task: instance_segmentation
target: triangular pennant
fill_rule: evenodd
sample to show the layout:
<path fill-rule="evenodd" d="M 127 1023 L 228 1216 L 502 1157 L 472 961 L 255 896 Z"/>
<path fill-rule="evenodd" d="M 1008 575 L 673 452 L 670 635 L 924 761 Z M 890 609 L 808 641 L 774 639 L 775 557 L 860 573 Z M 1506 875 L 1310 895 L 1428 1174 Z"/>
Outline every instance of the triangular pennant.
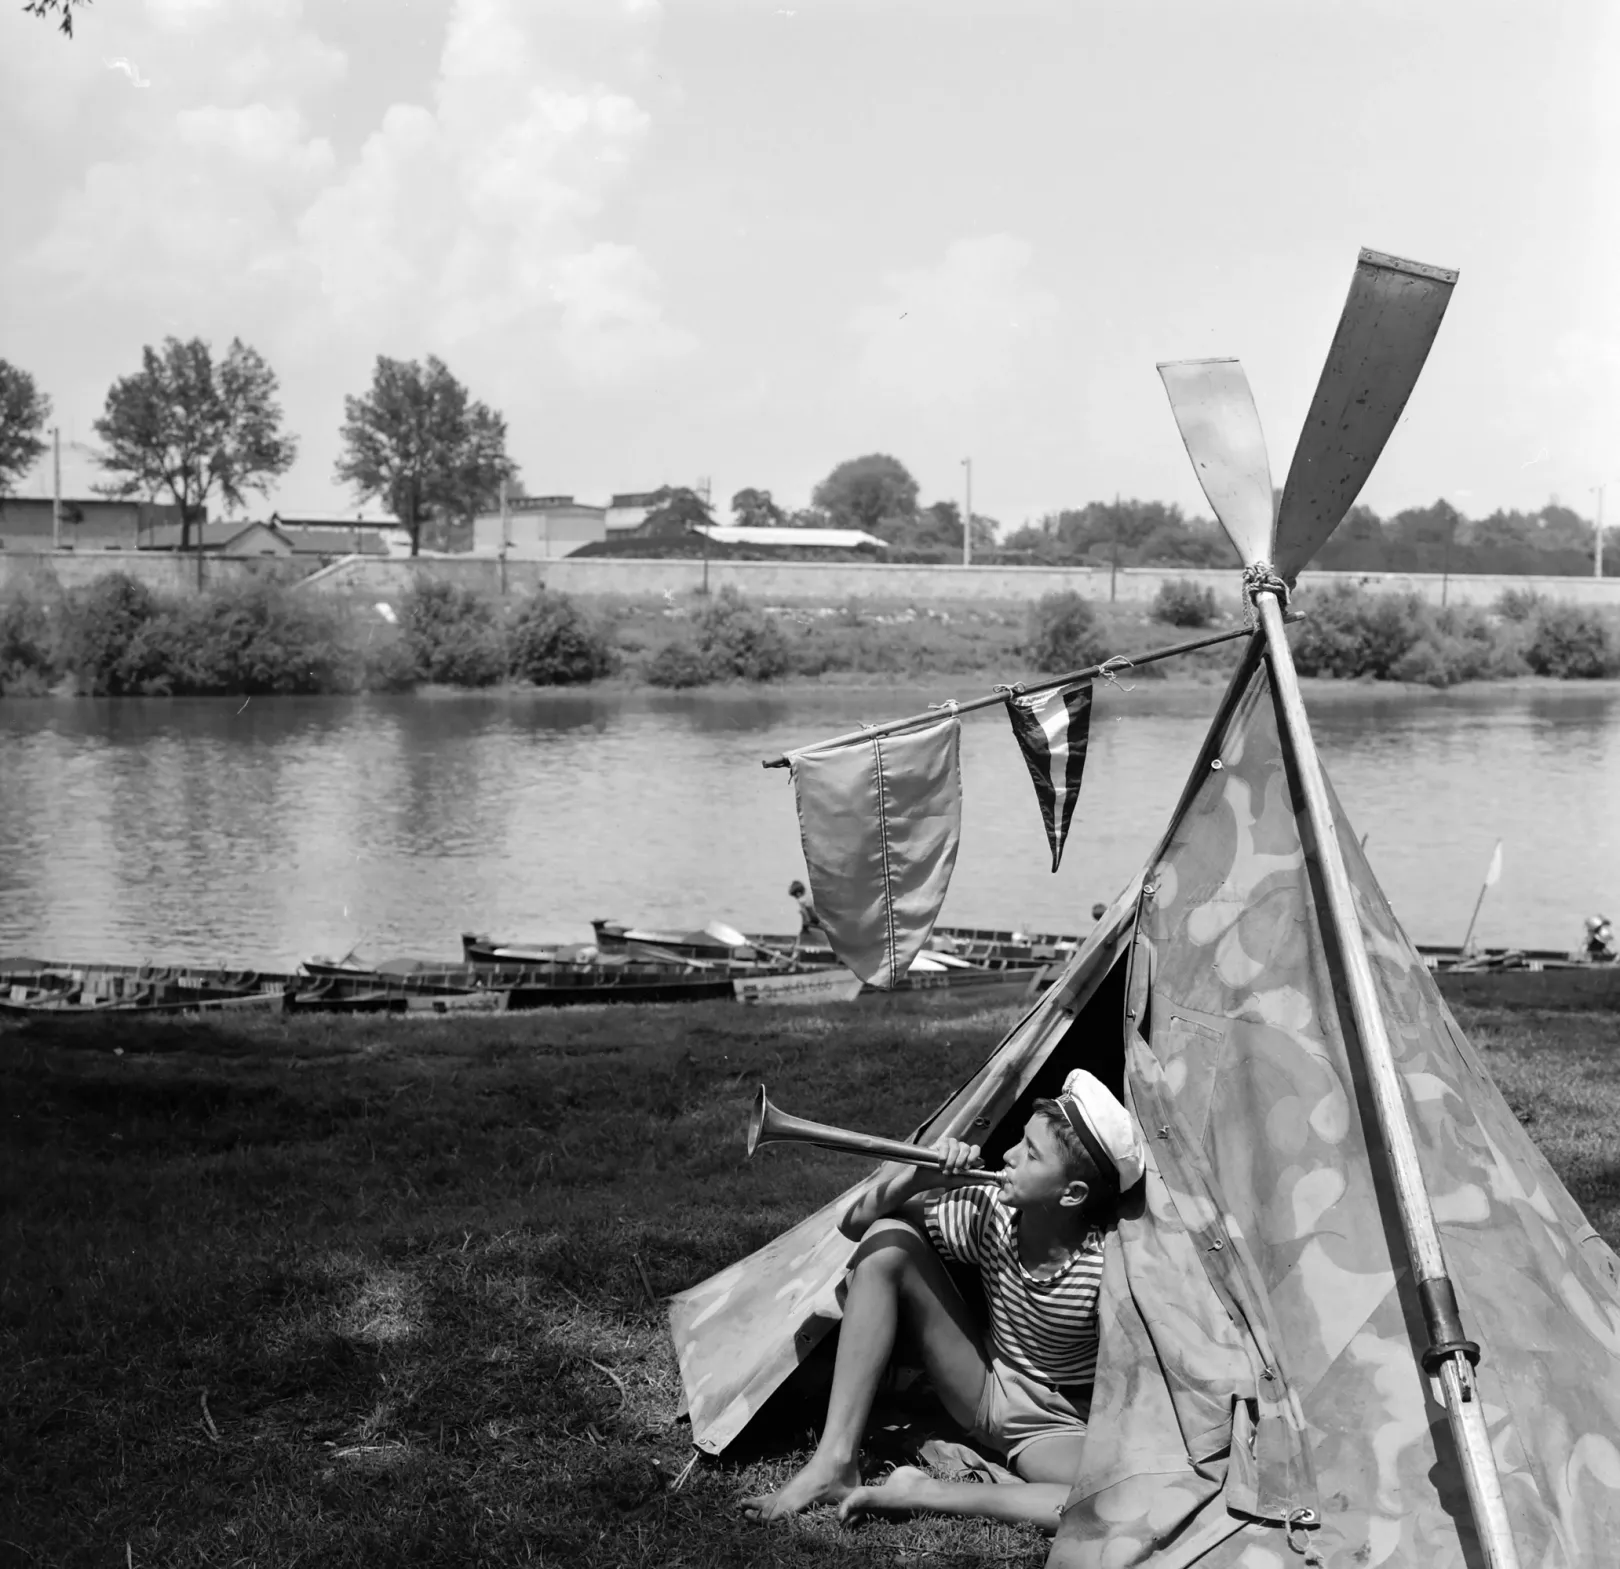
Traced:
<path fill-rule="evenodd" d="M 1080 790 L 1088 743 L 1092 696 L 1090 682 L 1064 690 L 1007 698 L 1007 710 L 1013 732 L 1031 776 L 1051 849 L 1053 874 L 1058 870 L 1066 836 Z"/>
<path fill-rule="evenodd" d="M 811 748 L 789 754 L 799 813 L 803 849 L 815 908 L 838 960 L 870 985 L 888 989 L 904 976 L 930 936 L 950 882 L 961 832 L 960 723 L 955 714 L 924 729 Z"/>

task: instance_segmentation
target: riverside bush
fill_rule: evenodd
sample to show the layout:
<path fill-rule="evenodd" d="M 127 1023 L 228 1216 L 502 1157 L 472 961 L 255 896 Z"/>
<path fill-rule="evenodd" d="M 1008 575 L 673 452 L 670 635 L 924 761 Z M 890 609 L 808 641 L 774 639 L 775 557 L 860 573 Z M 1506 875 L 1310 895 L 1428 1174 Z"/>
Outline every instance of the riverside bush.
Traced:
<path fill-rule="evenodd" d="M 1484 612 L 1468 607 L 1453 607 L 1432 611 L 1424 606 L 1424 626 L 1416 641 L 1395 661 L 1391 673 L 1394 679 L 1444 688 L 1462 681 L 1509 677 L 1526 673 L 1516 629 L 1509 625 L 1495 625 Z"/>
<path fill-rule="evenodd" d="M 158 596 L 136 579 L 115 572 L 66 597 L 61 612 L 56 663 L 73 674 L 82 691 L 108 695 L 247 695 L 344 691 L 361 684 L 358 658 L 345 641 L 335 609 L 268 580 L 220 586 L 194 598 L 172 599 Z"/>
<path fill-rule="evenodd" d="M 509 666 L 513 675 L 539 685 L 577 684 L 592 681 L 611 673 L 616 663 L 612 642 L 570 596 L 541 587 L 516 613 L 509 628 L 507 641 Z"/>
<path fill-rule="evenodd" d="M 489 686 L 503 679 L 507 672 L 507 650 L 496 609 L 489 600 L 464 586 L 435 579 L 418 580 L 405 597 L 399 613 L 400 627 L 416 680 L 471 687 Z"/>
<path fill-rule="evenodd" d="M 165 690 L 170 679 L 164 630 L 151 626 L 166 610 L 144 583 L 124 573 L 113 572 L 68 595 L 65 602 L 58 650 L 62 665 L 73 674 L 79 687 L 90 694 L 123 695 Z"/>
<path fill-rule="evenodd" d="M 644 668 L 643 676 L 652 686 L 683 688 L 724 680 L 768 681 L 785 675 L 795 668 L 793 648 L 774 617 L 749 605 L 734 587 L 726 584 L 695 616 L 692 633 L 676 638 L 659 650 Z"/>
<path fill-rule="evenodd" d="M 200 695 L 306 694 L 349 690 L 359 684 L 355 660 L 343 640 L 335 612 L 328 604 L 272 582 L 251 580 L 219 588 L 165 610 L 152 620 L 142 634 L 150 643 L 153 667 L 161 666 L 171 692 Z"/>
<path fill-rule="evenodd" d="M 643 678 L 653 686 L 669 689 L 685 689 L 707 684 L 715 679 L 714 672 L 704 654 L 690 640 L 678 639 L 663 646 L 648 662 L 643 671 Z"/>
<path fill-rule="evenodd" d="M 0 594 L 0 695 L 40 695 L 46 693 L 61 673 L 55 648 L 56 637 L 51 608 L 44 600 L 12 590 Z"/>
<path fill-rule="evenodd" d="M 1044 596 L 1030 610 L 1028 655 L 1035 667 L 1043 671 L 1057 673 L 1097 663 L 1108 656 L 1092 603 L 1072 590 Z"/>
<path fill-rule="evenodd" d="M 1503 620 L 1518 623 L 1528 622 L 1543 604 L 1542 597 L 1533 590 L 1509 588 L 1500 594 L 1495 603 L 1495 611 Z"/>
<path fill-rule="evenodd" d="M 1352 585 L 1338 584 L 1324 595 L 1309 598 L 1307 619 L 1301 624 L 1293 648 L 1295 665 L 1301 675 L 1346 678 L 1369 676 L 1379 679 L 1396 679 L 1395 667 L 1433 625 L 1417 594 L 1371 595 Z"/>
<path fill-rule="evenodd" d="M 1215 601 L 1212 589 L 1184 578 L 1165 581 L 1161 586 L 1153 602 L 1152 613 L 1155 619 L 1173 626 L 1187 628 L 1205 627 L 1215 619 Z"/>
<path fill-rule="evenodd" d="M 788 641 L 774 617 L 749 605 L 735 588 L 727 584 L 696 617 L 698 646 L 717 676 L 764 682 L 787 674 L 793 666 Z"/>
<path fill-rule="evenodd" d="M 1543 604 L 1536 611 L 1524 653 L 1525 661 L 1536 674 L 1565 679 L 1591 679 L 1620 674 L 1620 643 L 1610 622 L 1598 612 L 1579 606 Z"/>

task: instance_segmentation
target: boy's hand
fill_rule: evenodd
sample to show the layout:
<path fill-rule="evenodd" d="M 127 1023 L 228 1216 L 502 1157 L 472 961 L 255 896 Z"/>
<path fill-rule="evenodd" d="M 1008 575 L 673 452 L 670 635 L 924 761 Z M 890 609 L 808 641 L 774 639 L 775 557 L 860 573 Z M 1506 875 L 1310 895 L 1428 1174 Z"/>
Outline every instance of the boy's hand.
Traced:
<path fill-rule="evenodd" d="M 984 1181 L 989 1174 L 982 1168 L 980 1147 L 951 1137 L 945 1137 L 932 1146 L 943 1158 L 938 1186 L 957 1187 Z"/>

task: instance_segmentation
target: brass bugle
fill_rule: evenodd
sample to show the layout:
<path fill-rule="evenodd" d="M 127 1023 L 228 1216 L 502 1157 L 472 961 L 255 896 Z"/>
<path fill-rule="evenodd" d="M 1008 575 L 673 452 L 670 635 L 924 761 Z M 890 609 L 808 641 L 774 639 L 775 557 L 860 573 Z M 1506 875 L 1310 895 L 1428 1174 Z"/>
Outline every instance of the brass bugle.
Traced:
<path fill-rule="evenodd" d="M 769 1102 L 765 1086 L 761 1085 L 756 1095 L 749 1122 L 746 1153 L 751 1157 L 760 1144 L 770 1142 L 799 1142 L 837 1151 L 867 1155 L 875 1158 L 938 1168 L 943 1166 L 943 1159 L 937 1151 L 921 1145 L 853 1131 L 796 1117 L 781 1111 Z"/>

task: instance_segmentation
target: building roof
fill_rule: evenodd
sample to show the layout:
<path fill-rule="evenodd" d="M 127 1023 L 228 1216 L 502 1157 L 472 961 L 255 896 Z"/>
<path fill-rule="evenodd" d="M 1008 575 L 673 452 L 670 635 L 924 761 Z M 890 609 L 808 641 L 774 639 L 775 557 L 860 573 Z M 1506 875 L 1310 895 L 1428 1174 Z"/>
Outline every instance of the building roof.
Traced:
<path fill-rule="evenodd" d="M 856 529 L 734 526 L 722 525 L 692 525 L 692 531 L 705 536 L 717 543 L 788 548 L 850 549 L 865 546 L 887 548 L 887 542 L 869 533 Z"/>
<path fill-rule="evenodd" d="M 358 529 L 399 528 L 405 526 L 393 514 L 357 512 L 352 514 L 276 511 L 271 514 L 270 524 L 285 527 L 306 527 Z"/>
<path fill-rule="evenodd" d="M 391 553 L 383 533 L 401 527 L 395 524 L 373 524 L 357 534 L 357 526 L 352 522 L 328 525 L 309 524 L 302 520 L 287 520 L 273 518 L 270 526 L 286 539 L 294 554 L 348 555 L 352 554 L 385 556 Z"/>
<path fill-rule="evenodd" d="M 236 538 L 256 528 L 267 528 L 273 526 L 240 520 L 194 523 L 190 531 L 190 548 L 224 552 Z M 175 550 L 181 548 L 182 530 L 178 523 L 158 525 L 144 531 L 141 540 L 142 548 L 160 550 Z"/>
<path fill-rule="evenodd" d="M 572 515 L 588 515 L 599 518 L 605 515 L 608 508 L 577 501 L 567 496 L 509 498 L 507 512 L 512 516 L 552 513 L 564 513 Z M 480 512 L 479 516 L 499 516 L 499 507 Z"/>

